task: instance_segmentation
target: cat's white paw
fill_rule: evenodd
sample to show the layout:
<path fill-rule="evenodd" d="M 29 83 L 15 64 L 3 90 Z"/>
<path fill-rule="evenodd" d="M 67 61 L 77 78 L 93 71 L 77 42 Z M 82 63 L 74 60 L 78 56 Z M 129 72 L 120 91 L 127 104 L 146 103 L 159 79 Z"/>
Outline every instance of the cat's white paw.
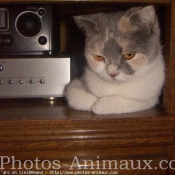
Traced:
<path fill-rule="evenodd" d="M 109 98 L 103 97 L 101 98 L 100 98 L 94 103 L 92 107 L 92 111 L 96 114 L 109 114 L 114 113 L 113 109 L 111 109 L 110 105 L 110 101 L 107 99 Z"/>
<path fill-rule="evenodd" d="M 95 102 L 98 99 L 95 96 L 87 92 L 82 84 L 80 80 L 76 79 L 74 80 L 67 86 L 66 95 L 68 102 L 69 106 L 75 109 L 79 110 L 83 110 L 90 111 L 92 106 Z"/>
<path fill-rule="evenodd" d="M 91 108 L 94 103 L 97 99 L 96 97 L 92 95 L 87 93 L 86 95 L 85 93 L 80 91 L 78 95 L 76 94 L 72 95 L 68 100 L 69 106 L 73 108 L 73 109 L 80 110 L 91 111 Z"/>
<path fill-rule="evenodd" d="M 136 100 L 131 99 L 127 98 L 119 97 L 121 96 L 108 96 L 100 98 L 93 104 L 92 109 L 92 111 L 97 114 L 113 114 L 130 113 L 135 112 L 151 108 L 152 107 L 155 105 L 156 101 L 157 98 L 146 101 Z"/>

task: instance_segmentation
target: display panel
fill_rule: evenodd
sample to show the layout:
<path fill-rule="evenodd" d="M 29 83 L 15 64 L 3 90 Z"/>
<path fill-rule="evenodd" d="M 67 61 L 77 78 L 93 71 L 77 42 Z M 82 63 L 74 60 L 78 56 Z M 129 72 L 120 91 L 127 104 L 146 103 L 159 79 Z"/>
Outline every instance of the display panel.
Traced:
<path fill-rule="evenodd" d="M 0 8 L 0 31 L 4 31 L 8 30 L 9 21 L 9 17 L 8 10 L 4 8 Z"/>

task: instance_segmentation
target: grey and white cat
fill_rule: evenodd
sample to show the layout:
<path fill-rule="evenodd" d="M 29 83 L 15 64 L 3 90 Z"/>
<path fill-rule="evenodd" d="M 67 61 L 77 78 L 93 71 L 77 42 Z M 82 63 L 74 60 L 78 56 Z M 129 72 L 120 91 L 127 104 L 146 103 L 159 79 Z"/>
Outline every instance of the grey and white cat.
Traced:
<path fill-rule="evenodd" d="M 88 64 L 84 74 L 81 79 L 75 79 L 66 87 L 66 96 L 69 104 L 73 109 L 92 111 L 97 114 L 110 114 L 129 113 L 150 108 L 157 104 L 159 96 L 160 95 L 164 80 L 164 63 L 159 39 L 160 31 L 158 22 L 154 7 L 152 6 L 148 6 L 146 7 L 134 7 L 125 12 L 111 13 L 103 13 L 80 16 L 74 17 L 75 20 L 78 26 L 84 30 L 86 34 L 85 56 Z"/>

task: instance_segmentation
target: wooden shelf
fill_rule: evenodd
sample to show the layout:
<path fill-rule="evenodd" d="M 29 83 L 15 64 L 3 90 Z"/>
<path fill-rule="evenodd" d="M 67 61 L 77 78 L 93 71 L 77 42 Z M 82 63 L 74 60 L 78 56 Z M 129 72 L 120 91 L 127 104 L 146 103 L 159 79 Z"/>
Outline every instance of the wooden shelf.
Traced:
<path fill-rule="evenodd" d="M 121 160 L 153 160 L 152 166 L 158 167 L 160 161 L 171 159 L 173 149 L 174 139 L 175 117 L 166 113 L 162 108 L 156 108 L 131 114 L 113 115 L 96 115 L 90 112 L 77 111 L 69 108 L 64 99 L 58 99 L 54 101 L 39 99 L 1 99 L 0 102 L 0 155 L 8 157 L 14 156 L 15 160 L 19 160 L 24 163 L 27 160 L 35 160 L 37 156 L 40 160 L 39 167 L 42 167 L 41 162 L 45 160 L 59 160 L 61 167 L 58 171 L 64 170 L 72 172 L 79 170 L 77 165 L 74 165 L 73 170 L 69 170 L 76 155 L 82 168 L 84 167 L 83 160 L 92 160 L 94 163 L 94 169 L 91 169 L 91 164 L 88 164 L 86 171 L 88 172 L 96 170 L 96 161 L 109 160 L 115 160 L 119 162 Z M 129 172 L 134 174 L 134 173 L 151 175 L 157 173 L 162 174 L 171 173 L 171 170 L 162 171 L 159 167 L 157 170 L 130 170 Z M 118 173 L 123 174 L 127 173 L 129 171 L 118 169 Z M 12 173 L 10 164 L 3 166 Z M 44 174 L 48 174 L 48 171 L 44 171 Z M 106 170 L 108 173 L 112 170 Z"/>
<path fill-rule="evenodd" d="M 69 108 L 64 98 L 59 98 L 57 99 L 52 101 L 44 99 L 1 99 L 0 102 L 0 121 L 18 121 L 23 120 L 21 121 L 35 120 L 33 121 L 42 120 L 68 120 L 66 119 L 75 120 L 99 120 L 106 119 L 135 118 L 141 119 L 146 117 L 157 118 L 161 117 L 164 118 L 172 115 L 166 113 L 164 109 L 157 107 L 147 110 L 139 112 L 131 113 L 131 114 L 109 115 L 98 115 L 91 112 L 85 111 L 80 111 Z"/>

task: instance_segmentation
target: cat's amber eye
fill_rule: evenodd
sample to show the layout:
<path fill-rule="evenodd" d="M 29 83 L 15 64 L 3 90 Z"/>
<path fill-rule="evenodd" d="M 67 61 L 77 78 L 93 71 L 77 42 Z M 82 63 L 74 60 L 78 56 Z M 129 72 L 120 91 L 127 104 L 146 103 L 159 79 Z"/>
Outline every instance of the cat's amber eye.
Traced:
<path fill-rule="evenodd" d="M 125 54 L 123 55 L 125 59 L 129 60 L 133 58 L 135 55 L 135 53 L 128 53 L 130 54 Z"/>
<path fill-rule="evenodd" d="M 94 59 L 98 61 L 104 61 L 106 59 L 102 56 L 98 55 L 94 55 Z"/>

